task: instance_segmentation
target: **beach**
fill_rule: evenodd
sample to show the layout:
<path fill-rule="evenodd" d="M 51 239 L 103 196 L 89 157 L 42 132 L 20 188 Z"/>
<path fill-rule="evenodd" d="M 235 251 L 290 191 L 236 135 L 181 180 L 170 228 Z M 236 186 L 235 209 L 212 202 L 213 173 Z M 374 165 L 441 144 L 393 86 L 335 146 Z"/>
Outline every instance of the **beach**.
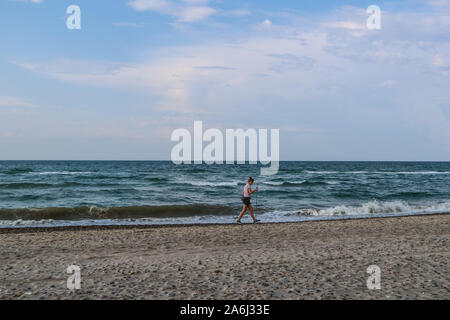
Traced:
<path fill-rule="evenodd" d="M 0 299 L 253 299 L 450 299 L 449 249 L 450 225 L 450 214 L 403 217 L 284 223 L 229 225 L 80 227 L 9 229 L 0 229 Z M 81 267 L 81 290 L 67 290 L 67 268 L 70 264 Z M 381 290 L 369 290 L 366 283 L 369 276 L 367 267 L 375 264 L 381 269 Z"/>

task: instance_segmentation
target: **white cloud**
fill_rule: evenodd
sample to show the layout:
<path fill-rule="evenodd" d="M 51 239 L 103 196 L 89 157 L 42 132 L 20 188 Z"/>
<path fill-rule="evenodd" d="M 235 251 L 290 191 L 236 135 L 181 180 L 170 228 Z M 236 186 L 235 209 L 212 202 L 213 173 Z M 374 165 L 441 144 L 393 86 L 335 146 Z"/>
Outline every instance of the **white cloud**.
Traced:
<path fill-rule="evenodd" d="M 23 99 L 15 97 L 9 96 L 0 96 L 0 107 L 33 107 L 35 106 L 31 103 Z"/>
<path fill-rule="evenodd" d="M 379 86 L 382 87 L 391 87 L 397 84 L 397 81 L 393 80 L 387 80 L 385 81 L 380 83 Z"/>
<path fill-rule="evenodd" d="M 182 0 L 180 1 L 185 3 L 198 5 L 199 4 L 205 4 L 209 2 L 209 0 Z"/>
<path fill-rule="evenodd" d="M 116 27 L 130 27 L 139 28 L 144 27 L 150 25 L 149 23 L 143 23 L 125 22 L 116 22 L 111 24 Z"/>
<path fill-rule="evenodd" d="M 222 11 L 221 14 L 225 16 L 234 16 L 239 17 L 251 15 L 251 12 L 248 10 L 242 9 L 238 9 L 236 10 Z"/>
<path fill-rule="evenodd" d="M 266 19 L 258 23 L 253 26 L 253 29 L 257 31 L 267 31 L 265 32 L 271 31 L 275 31 L 275 32 L 279 31 L 279 28 L 274 28 L 272 21 L 268 19 Z"/>
<path fill-rule="evenodd" d="M 449 56 L 445 56 L 441 54 L 435 54 L 432 58 L 432 62 L 433 66 L 435 66 L 439 68 L 450 68 L 450 58 Z"/>
<path fill-rule="evenodd" d="M 167 0 L 134 0 L 128 3 L 133 8 L 138 11 L 153 11 L 158 13 L 172 16 L 181 22 L 194 22 L 203 20 L 217 13 L 217 10 L 206 5 L 208 1 L 202 0 L 186 0 L 179 2 Z"/>
<path fill-rule="evenodd" d="M 129 2 L 129 5 L 138 11 L 144 11 L 149 10 L 156 11 L 162 13 L 167 13 L 173 10 L 173 5 L 174 5 L 171 1 L 167 0 L 136 0 Z"/>
<path fill-rule="evenodd" d="M 34 3 L 39 4 L 43 2 L 45 0 L 9 0 L 7 1 L 14 2 L 23 2 Z"/>
<path fill-rule="evenodd" d="M 362 23 L 358 23 L 351 21 L 339 21 L 335 22 L 327 23 L 325 25 L 326 27 L 342 29 L 355 30 L 361 30 L 366 28 L 366 26 Z"/>
<path fill-rule="evenodd" d="M 436 7 L 440 9 L 450 9 L 450 2 L 447 0 L 428 0 L 427 3 L 428 4 L 431 6 Z"/>
<path fill-rule="evenodd" d="M 179 21 L 186 22 L 191 22 L 203 20 L 212 15 L 216 13 L 216 10 L 212 8 L 204 6 L 194 6 L 190 7 L 187 7 L 180 11 L 178 15 L 179 19 Z"/>

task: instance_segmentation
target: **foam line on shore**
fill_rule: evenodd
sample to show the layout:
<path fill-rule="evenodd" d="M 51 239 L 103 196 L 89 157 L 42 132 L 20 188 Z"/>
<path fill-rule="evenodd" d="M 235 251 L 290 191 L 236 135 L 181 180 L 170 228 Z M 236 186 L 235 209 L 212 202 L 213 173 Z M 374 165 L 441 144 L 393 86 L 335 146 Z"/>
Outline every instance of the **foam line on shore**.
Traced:
<path fill-rule="evenodd" d="M 233 226 L 238 227 L 255 225 L 252 223 L 248 223 L 238 224 L 234 223 L 196 223 L 188 224 L 190 223 L 178 224 L 144 224 L 122 225 L 99 225 L 77 226 L 34 227 L 12 228 L 0 228 L 0 234 L 17 233 L 44 232 L 78 231 L 107 230 L 119 230 L 142 229 L 182 228 L 201 227 L 207 228 L 208 227 Z M 257 223 L 260 225 L 299 224 L 323 222 L 331 222 L 351 220 L 359 220 L 396 219 L 408 217 L 415 217 L 448 215 L 450 212 L 436 212 L 432 213 L 408 214 L 396 216 L 388 215 L 390 216 L 378 216 L 374 217 L 366 216 L 350 216 L 345 218 L 333 219 L 319 219 L 304 221 L 263 222 Z"/>

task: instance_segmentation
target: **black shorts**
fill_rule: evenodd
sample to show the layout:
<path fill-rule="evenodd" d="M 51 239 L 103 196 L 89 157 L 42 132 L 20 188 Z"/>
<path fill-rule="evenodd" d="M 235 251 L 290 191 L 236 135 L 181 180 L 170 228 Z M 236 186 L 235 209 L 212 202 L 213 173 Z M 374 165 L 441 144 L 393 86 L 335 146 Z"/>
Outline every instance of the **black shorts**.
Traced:
<path fill-rule="evenodd" d="M 248 205 L 252 204 L 250 202 L 250 197 L 242 197 L 242 201 L 244 205 Z"/>

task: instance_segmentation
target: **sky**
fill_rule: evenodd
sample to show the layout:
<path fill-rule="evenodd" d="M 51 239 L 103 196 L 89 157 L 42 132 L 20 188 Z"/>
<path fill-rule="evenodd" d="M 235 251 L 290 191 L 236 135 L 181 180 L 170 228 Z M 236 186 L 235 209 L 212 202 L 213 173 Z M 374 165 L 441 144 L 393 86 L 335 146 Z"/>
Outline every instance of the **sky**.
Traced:
<path fill-rule="evenodd" d="M 0 160 L 169 160 L 174 142 L 170 141 L 171 132 L 178 128 L 192 129 L 194 120 L 202 120 L 204 128 L 255 128 L 280 129 L 280 160 L 367 161 L 397 160 L 414 161 L 450 161 L 450 0 L 365 1 L 223 0 L 0 0 Z M 74 4 L 81 8 L 81 30 L 68 30 L 66 8 Z M 369 14 L 365 11 L 372 4 L 381 8 L 381 30 L 369 30 L 366 25 Z"/>

